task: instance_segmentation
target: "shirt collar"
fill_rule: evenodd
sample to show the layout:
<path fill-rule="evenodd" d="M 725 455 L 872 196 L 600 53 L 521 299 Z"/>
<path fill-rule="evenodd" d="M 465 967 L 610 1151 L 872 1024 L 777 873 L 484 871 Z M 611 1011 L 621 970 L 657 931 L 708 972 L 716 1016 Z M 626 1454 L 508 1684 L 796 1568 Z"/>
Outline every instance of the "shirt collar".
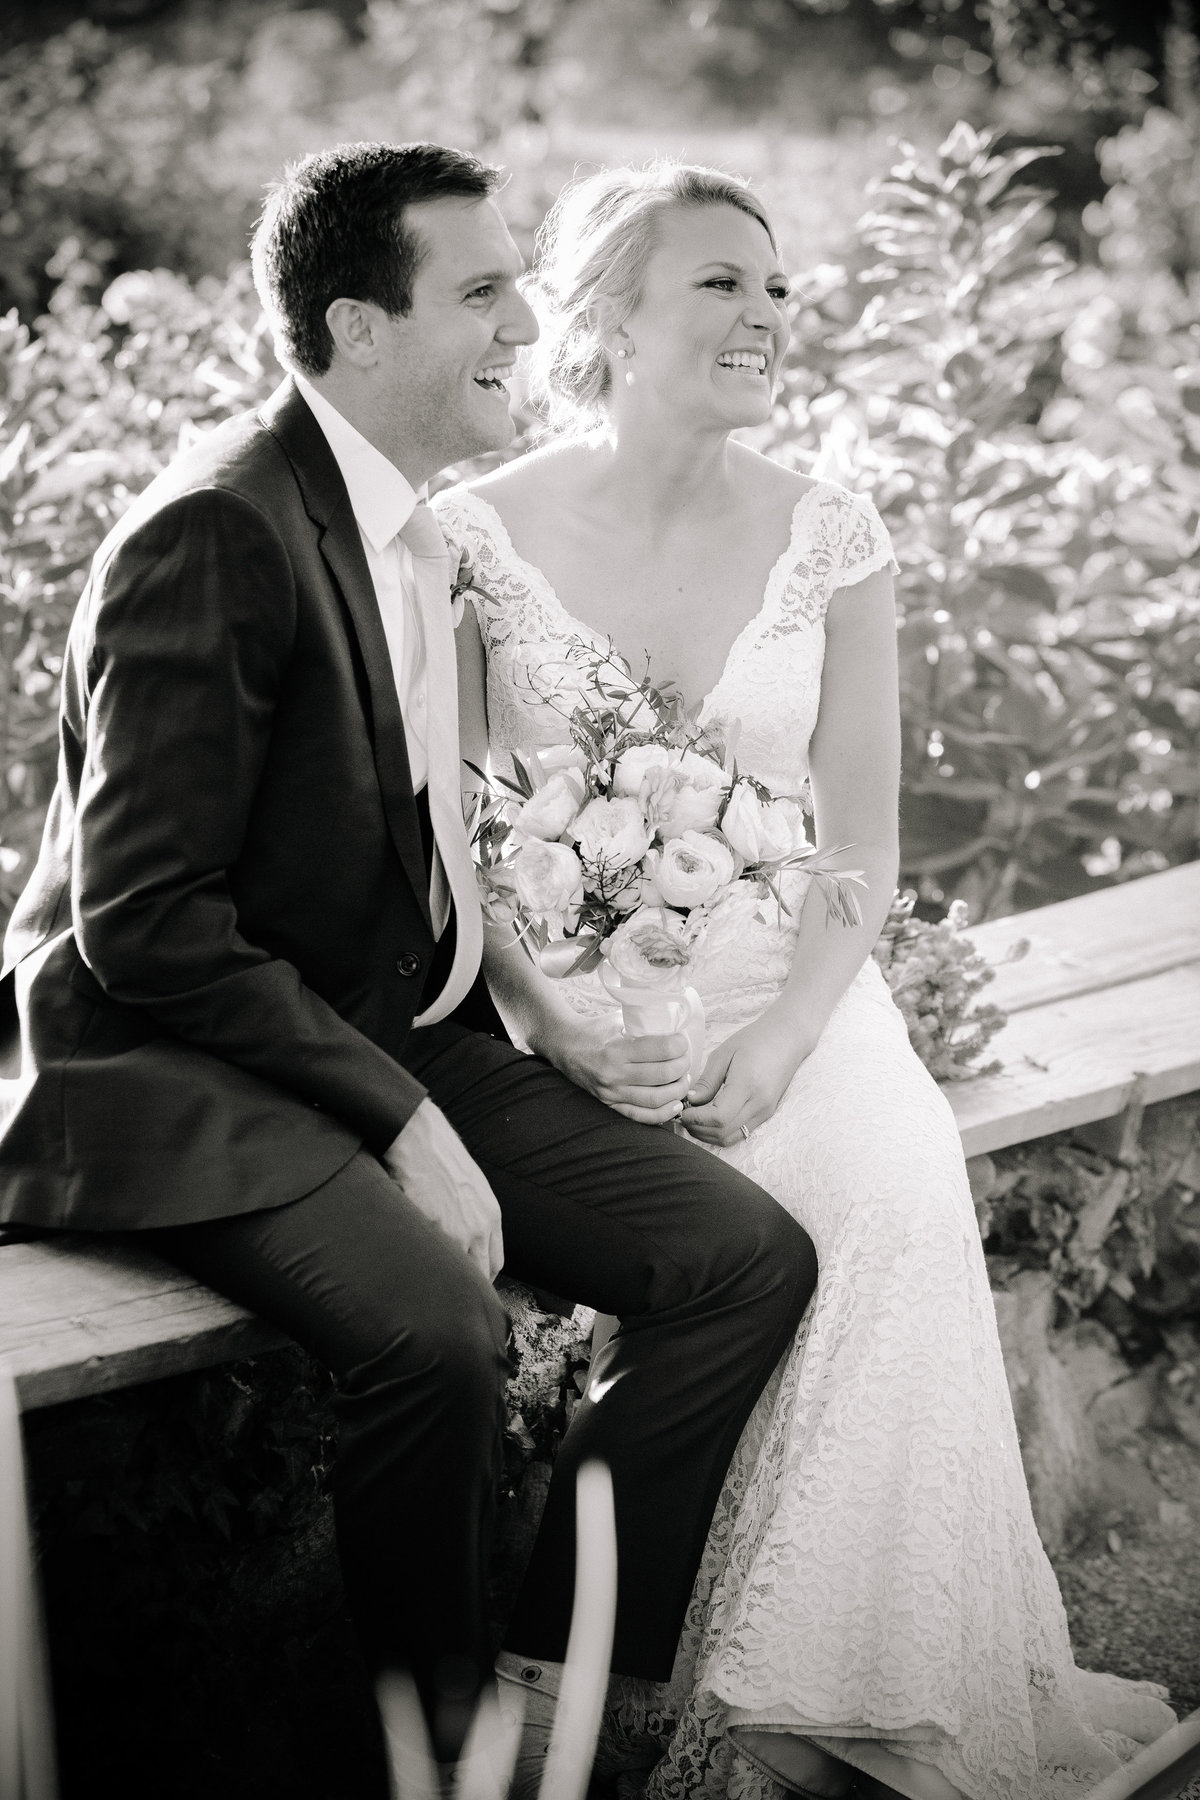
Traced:
<path fill-rule="evenodd" d="M 406 524 L 426 490 L 415 491 L 400 471 L 344 417 L 342 413 L 303 376 L 293 375 L 294 382 L 325 435 L 345 483 L 357 524 L 375 552 L 380 552 Z"/>

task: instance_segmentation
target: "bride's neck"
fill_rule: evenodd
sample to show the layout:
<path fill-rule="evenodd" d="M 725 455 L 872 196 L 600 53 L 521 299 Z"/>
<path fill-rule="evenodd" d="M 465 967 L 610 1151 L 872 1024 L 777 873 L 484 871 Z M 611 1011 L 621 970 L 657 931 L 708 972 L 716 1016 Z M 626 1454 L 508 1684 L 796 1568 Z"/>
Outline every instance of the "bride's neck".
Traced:
<path fill-rule="evenodd" d="M 649 428 L 630 419 L 609 425 L 599 439 L 608 460 L 602 481 L 609 498 L 627 518 L 642 518 L 650 522 L 699 511 L 707 514 L 728 500 L 733 490 L 727 433 L 690 438 Z"/>

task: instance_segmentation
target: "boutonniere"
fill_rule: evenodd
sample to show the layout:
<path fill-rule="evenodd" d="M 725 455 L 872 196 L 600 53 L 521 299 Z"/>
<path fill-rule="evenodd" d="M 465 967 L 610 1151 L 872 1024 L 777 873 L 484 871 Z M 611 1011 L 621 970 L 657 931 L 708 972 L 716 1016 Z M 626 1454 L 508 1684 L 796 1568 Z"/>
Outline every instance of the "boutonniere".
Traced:
<path fill-rule="evenodd" d="M 452 626 L 456 630 L 461 622 L 466 601 L 473 592 L 483 598 L 491 598 L 477 579 L 475 570 L 468 550 L 464 547 L 460 552 L 457 570 L 451 580 L 450 594 L 452 611 Z"/>

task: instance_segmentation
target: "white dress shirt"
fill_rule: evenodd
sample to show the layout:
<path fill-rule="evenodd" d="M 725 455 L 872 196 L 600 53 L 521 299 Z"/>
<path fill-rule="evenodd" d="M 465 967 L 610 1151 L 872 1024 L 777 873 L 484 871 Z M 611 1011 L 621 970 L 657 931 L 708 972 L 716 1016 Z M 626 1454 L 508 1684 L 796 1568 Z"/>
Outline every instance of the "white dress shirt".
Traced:
<path fill-rule="evenodd" d="M 426 785 L 428 775 L 426 713 L 428 702 L 425 664 L 411 553 L 398 535 L 426 490 L 416 493 L 401 472 L 301 375 L 292 377 L 326 438 L 347 487 L 382 620 L 405 731 L 414 794 Z"/>

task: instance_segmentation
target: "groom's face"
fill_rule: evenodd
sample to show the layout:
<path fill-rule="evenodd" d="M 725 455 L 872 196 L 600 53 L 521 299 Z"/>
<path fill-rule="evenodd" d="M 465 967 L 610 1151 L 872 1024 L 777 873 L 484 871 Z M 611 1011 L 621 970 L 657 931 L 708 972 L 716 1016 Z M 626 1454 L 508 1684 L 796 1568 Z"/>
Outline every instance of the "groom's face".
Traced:
<path fill-rule="evenodd" d="M 492 200 L 451 197 L 409 206 L 404 218 L 424 247 L 424 257 L 414 279 L 410 313 L 387 321 L 385 349 L 379 368 L 389 424 L 395 435 L 396 459 L 429 476 L 448 464 L 506 446 L 514 434 L 505 379 L 511 374 L 519 347 L 537 339 L 538 324 L 516 285 L 524 262 Z"/>

